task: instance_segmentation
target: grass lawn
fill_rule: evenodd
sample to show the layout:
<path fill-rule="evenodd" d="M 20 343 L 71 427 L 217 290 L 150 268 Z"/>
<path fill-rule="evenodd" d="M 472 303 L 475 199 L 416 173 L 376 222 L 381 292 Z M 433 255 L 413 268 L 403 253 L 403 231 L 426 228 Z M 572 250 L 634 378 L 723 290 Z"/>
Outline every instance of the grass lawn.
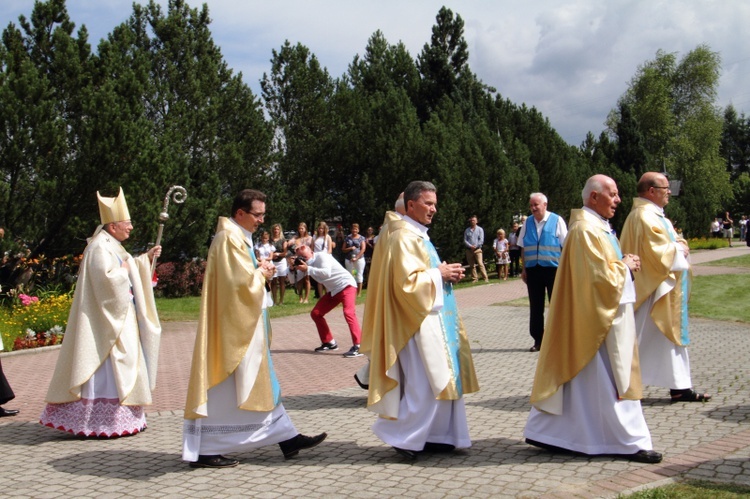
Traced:
<path fill-rule="evenodd" d="M 740 267 L 750 267 L 750 254 L 741 256 L 733 257 L 713 261 L 702 264 L 702 265 L 717 266 Z"/>
<path fill-rule="evenodd" d="M 156 298 L 156 304 L 160 320 L 163 321 L 197 321 L 199 315 L 200 297 L 187 297 L 183 298 Z M 313 291 L 310 294 L 309 304 L 302 304 L 298 303 L 298 298 L 293 289 L 287 288 L 283 306 L 276 305 L 268 309 L 270 318 L 277 318 L 301 314 L 309 314 L 317 301 L 314 297 Z M 366 290 L 363 290 L 362 296 L 357 299 L 357 304 L 364 303 L 366 295 Z"/>
<path fill-rule="evenodd" d="M 750 323 L 750 308 L 745 304 L 750 293 L 750 274 L 723 274 L 710 276 L 694 276 L 690 305 L 690 315 L 717 320 L 737 321 Z M 161 321 L 194 321 L 198 319 L 200 297 L 188 297 L 179 299 L 157 298 L 157 307 Z M 283 306 L 274 306 L 269 309 L 270 318 L 275 318 L 310 313 L 316 300 L 312 297 L 309 304 L 299 304 L 297 296 L 292 289 L 287 289 Z M 750 267 L 750 254 L 714 261 L 702 265 L 711 265 L 735 267 Z M 528 297 L 523 297 L 518 299 L 498 304 L 504 306 L 529 307 Z M 456 289 L 486 285 L 482 282 L 474 283 L 466 279 L 456 285 Z M 357 300 L 357 304 L 364 303 L 367 290 L 364 290 L 361 298 Z M 492 279 L 490 283 L 498 283 L 497 279 Z"/>
<path fill-rule="evenodd" d="M 750 487 L 743 486 L 735 484 L 717 483 L 705 481 L 687 481 L 682 483 L 678 483 L 639 492 L 625 496 L 619 496 L 620 499 L 711 499 L 725 499 L 747 497 L 750 493 Z"/>

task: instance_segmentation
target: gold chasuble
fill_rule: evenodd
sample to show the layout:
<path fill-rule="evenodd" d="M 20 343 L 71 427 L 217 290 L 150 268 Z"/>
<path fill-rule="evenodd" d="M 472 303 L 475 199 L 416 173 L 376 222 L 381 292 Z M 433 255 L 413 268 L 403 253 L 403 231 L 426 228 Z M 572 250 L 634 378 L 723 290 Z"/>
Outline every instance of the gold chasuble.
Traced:
<path fill-rule="evenodd" d="M 120 242 L 99 226 L 88 242 L 80 267 L 76 288 L 60 353 L 45 401 L 54 405 L 81 400 L 82 387 L 109 356 L 121 405 L 132 406 L 151 404 L 151 392 L 155 388 L 161 329 L 156 309 L 151 282 L 151 266 L 147 254 L 134 258 L 123 248 Z M 128 270 L 121 266 L 127 261 Z"/>
<path fill-rule="evenodd" d="M 622 233 L 622 247 L 625 252 L 640 255 L 642 270 L 635 281 L 636 291 L 636 311 L 653 293 L 657 295 L 650 314 L 662 334 L 674 344 L 680 346 L 689 345 L 687 306 L 690 293 L 691 271 L 671 271 L 678 247 L 674 242 L 687 244 L 685 240 L 676 234 L 671 223 L 664 215 L 662 209 L 648 200 L 641 198 L 635 198 L 630 213 L 625 222 Z"/>
<path fill-rule="evenodd" d="M 242 410 L 271 412 L 280 400 L 280 393 L 270 357 L 271 324 L 265 319 L 262 304 L 265 297 L 265 277 L 257 268 L 241 229 L 228 218 L 220 216 L 215 236 L 210 246 L 203 286 L 198 328 L 193 355 L 191 372 L 184 416 L 186 420 L 207 417 L 208 390 L 233 375 L 241 363 L 243 379 L 237 381 L 239 391 L 237 405 Z"/>
<path fill-rule="evenodd" d="M 422 238 L 417 228 L 409 222 L 399 219 L 394 215 L 387 223 L 386 238 L 378 238 L 368 283 L 368 290 L 363 327 L 362 351 L 370 356 L 368 408 L 386 418 L 395 419 L 398 415 L 399 385 L 397 361 L 399 353 L 417 333 L 422 332 L 420 347 L 427 376 L 438 400 L 455 400 L 478 389 L 468 338 L 455 308 L 455 300 L 451 293 L 443 289 L 436 289 L 428 270 L 436 267 L 430 252 L 431 242 Z M 431 314 L 437 293 L 443 293 L 445 305 L 439 314 Z"/>
<path fill-rule="evenodd" d="M 573 379 L 593 358 L 607 337 L 617 314 L 629 269 L 619 258 L 616 238 L 605 229 L 595 215 L 582 209 L 571 210 L 570 229 L 565 241 L 555 282 L 530 400 L 533 405 L 552 397 L 563 385 Z M 632 342 L 633 355 L 630 370 L 630 385 L 626 392 L 618 394 L 621 399 L 639 400 L 643 396 L 638 358 L 637 342 Z"/>

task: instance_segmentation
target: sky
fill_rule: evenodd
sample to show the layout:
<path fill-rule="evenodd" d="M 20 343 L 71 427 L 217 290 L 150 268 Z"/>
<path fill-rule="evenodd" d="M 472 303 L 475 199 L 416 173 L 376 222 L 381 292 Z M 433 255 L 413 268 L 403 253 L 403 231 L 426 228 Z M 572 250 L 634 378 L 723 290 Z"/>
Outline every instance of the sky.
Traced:
<path fill-rule="evenodd" d="M 740 112 L 750 113 L 750 2 L 743 0 L 436 0 L 203 0 L 187 0 L 192 8 L 208 3 L 213 37 L 229 66 L 260 96 L 259 79 L 270 70 L 271 53 L 287 40 L 307 46 L 334 78 L 343 75 L 356 54 L 362 55 L 372 34 L 379 29 L 391 45 L 403 42 L 414 60 L 429 41 L 437 13 L 443 5 L 464 19 L 470 67 L 480 80 L 497 90 L 504 99 L 538 109 L 567 142 L 578 147 L 590 131 L 597 137 L 604 129 L 607 116 L 641 65 L 654 59 L 658 50 L 677 54 L 678 59 L 703 43 L 719 54 L 723 63 L 716 104 L 722 108 L 731 103 Z M 85 23 L 93 46 L 131 15 L 133 0 L 67 0 L 69 15 L 77 27 Z M 1 0 L 0 5 L 0 28 L 16 22 L 21 14 L 31 17 L 33 0 Z"/>

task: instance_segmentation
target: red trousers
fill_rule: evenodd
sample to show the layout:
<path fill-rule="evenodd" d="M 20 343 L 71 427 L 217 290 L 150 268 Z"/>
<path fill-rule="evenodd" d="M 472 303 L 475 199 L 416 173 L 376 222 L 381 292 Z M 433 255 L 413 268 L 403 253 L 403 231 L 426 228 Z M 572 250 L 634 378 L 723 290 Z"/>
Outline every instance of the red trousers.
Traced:
<path fill-rule="evenodd" d="M 334 296 L 328 293 L 321 297 L 311 312 L 311 318 L 315 323 L 322 343 L 330 343 L 334 338 L 324 316 L 328 313 L 340 303 L 342 303 L 344 316 L 349 328 L 353 344 L 359 346 L 361 339 L 361 329 L 355 312 L 357 288 L 353 286 L 349 286 Z"/>

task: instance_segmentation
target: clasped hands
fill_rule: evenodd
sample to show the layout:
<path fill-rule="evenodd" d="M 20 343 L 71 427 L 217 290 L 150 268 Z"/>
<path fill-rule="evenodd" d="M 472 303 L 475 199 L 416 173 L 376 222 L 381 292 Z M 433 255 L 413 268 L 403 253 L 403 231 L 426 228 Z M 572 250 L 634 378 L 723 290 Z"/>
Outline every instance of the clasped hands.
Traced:
<path fill-rule="evenodd" d="M 625 263 L 628 268 L 633 272 L 639 272 L 641 265 L 640 258 L 638 255 L 630 254 L 625 254 L 622 259 L 623 263 Z"/>
<path fill-rule="evenodd" d="M 258 271 L 259 269 L 265 278 L 265 279 L 270 281 L 273 277 L 275 272 L 275 266 L 269 260 L 264 260 L 259 263 Z"/>
<path fill-rule="evenodd" d="M 459 263 L 455 263 L 449 264 L 444 261 L 438 266 L 443 280 L 448 282 L 455 283 L 460 281 L 464 276 L 464 270 L 463 266 Z"/>

